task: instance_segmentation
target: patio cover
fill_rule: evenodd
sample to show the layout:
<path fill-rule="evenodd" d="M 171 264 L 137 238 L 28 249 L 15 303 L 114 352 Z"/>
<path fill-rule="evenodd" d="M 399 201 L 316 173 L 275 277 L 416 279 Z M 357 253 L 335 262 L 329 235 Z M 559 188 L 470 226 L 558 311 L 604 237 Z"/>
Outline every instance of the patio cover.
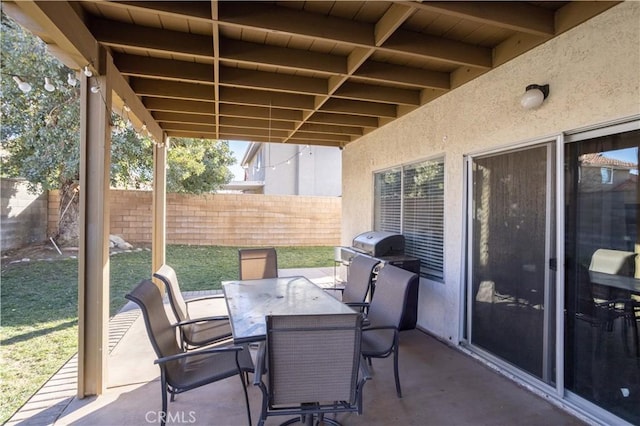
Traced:
<path fill-rule="evenodd" d="M 171 136 L 331 146 L 340 148 L 585 21 L 619 2 L 582 1 L 544 2 L 302 1 L 291 2 L 189 1 L 80 1 L 2 1 L 2 10 L 47 43 L 51 52 L 82 77 L 81 240 L 79 263 L 79 397 L 100 394 L 105 390 L 107 339 L 109 264 L 108 251 L 110 140 L 109 114 L 112 110 L 128 118 L 137 130 L 148 133 L 156 142 L 154 153 L 153 242 L 152 269 L 164 264 L 166 151 Z M 100 95 L 90 93 L 89 86 L 98 86 Z M 91 78 L 80 72 L 85 69 L 92 71 Z"/>

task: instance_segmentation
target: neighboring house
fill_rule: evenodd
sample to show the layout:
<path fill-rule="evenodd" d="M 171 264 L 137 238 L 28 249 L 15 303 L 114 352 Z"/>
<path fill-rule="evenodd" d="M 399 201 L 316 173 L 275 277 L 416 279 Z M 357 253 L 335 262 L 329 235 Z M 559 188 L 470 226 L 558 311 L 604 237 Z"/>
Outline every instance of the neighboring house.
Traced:
<path fill-rule="evenodd" d="M 317 146 L 261 143 L 254 142 L 249 145 L 241 162 L 241 166 L 245 169 L 245 181 L 227 188 L 252 193 L 259 193 L 273 195 L 341 196 L 342 151 L 338 148 Z"/>

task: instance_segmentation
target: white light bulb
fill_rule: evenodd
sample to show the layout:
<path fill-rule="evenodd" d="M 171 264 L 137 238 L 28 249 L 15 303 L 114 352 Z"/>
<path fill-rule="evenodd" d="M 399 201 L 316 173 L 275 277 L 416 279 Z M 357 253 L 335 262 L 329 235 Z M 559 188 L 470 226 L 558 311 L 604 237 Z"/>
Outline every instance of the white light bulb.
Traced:
<path fill-rule="evenodd" d="M 125 103 L 123 107 L 124 111 L 129 112 L 131 111 L 131 108 L 126 104 Z"/>
<path fill-rule="evenodd" d="M 67 83 L 71 86 L 75 87 L 77 83 L 77 79 L 75 77 L 72 73 L 69 73 L 68 76 Z"/>
<path fill-rule="evenodd" d="M 530 89 L 525 92 L 521 99 L 521 106 L 526 109 L 533 109 L 539 107 L 542 103 L 544 99 L 544 94 L 540 89 L 534 88 L 535 89 Z"/>
<path fill-rule="evenodd" d="M 53 85 L 48 77 L 45 77 L 45 80 L 44 89 L 49 92 L 53 92 L 55 90 L 55 86 Z"/>
<path fill-rule="evenodd" d="M 18 84 L 19 91 L 20 90 L 24 93 L 28 93 L 32 88 L 32 87 L 28 82 L 22 81 L 19 77 L 15 76 L 13 77 L 14 81 Z"/>
<path fill-rule="evenodd" d="M 99 92 L 100 90 L 99 86 L 92 86 L 90 90 L 91 90 L 92 94 L 93 92 L 94 94 Z"/>
<path fill-rule="evenodd" d="M 92 72 L 87 65 L 86 67 L 85 65 L 83 72 L 86 77 L 92 77 L 93 73 Z"/>

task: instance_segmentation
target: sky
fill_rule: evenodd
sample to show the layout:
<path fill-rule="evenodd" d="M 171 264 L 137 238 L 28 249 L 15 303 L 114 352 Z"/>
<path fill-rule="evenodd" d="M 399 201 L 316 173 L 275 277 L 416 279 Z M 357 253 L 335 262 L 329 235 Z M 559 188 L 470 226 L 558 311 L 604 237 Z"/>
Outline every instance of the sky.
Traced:
<path fill-rule="evenodd" d="M 244 180 L 244 171 L 240 165 L 243 158 L 246 150 L 250 142 L 234 141 L 229 141 L 229 145 L 231 150 L 233 154 L 236 159 L 236 164 L 230 167 L 235 176 L 233 180 L 238 181 Z"/>

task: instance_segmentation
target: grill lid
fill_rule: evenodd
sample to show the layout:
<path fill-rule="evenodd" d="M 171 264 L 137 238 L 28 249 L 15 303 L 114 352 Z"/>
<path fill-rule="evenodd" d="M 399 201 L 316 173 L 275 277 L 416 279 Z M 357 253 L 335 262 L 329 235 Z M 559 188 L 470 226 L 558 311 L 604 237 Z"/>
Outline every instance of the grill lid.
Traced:
<path fill-rule="evenodd" d="M 395 233 L 383 231 L 370 231 L 357 235 L 353 240 L 352 245 L 354 249 L 365 253 L 375 257 L 397 255 L 404 254 L 405 242 L 404 235 Z"/>

